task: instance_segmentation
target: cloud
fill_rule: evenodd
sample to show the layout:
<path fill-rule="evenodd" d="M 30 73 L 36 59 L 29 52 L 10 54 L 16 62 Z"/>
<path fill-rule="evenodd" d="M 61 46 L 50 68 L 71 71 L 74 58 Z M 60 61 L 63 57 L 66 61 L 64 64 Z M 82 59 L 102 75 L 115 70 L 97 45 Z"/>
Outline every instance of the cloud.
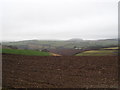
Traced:
<path fill-rule="evenodd" d="M 37 39 L 52 39 L 56 38 L 59 39 L 78 38 L 89 39 L 108 38 L 112 38 L 117 37 L 118 30 L 117 25 L 118 19 L 117 0 L 6 0 L 2 1 L 2 6 L 1 4 L 2 10 L 2 15 L 1 13 L 2 21 L 2 36 L 3 40 L 15 40 L 32 39 L 36 38 Z"/>

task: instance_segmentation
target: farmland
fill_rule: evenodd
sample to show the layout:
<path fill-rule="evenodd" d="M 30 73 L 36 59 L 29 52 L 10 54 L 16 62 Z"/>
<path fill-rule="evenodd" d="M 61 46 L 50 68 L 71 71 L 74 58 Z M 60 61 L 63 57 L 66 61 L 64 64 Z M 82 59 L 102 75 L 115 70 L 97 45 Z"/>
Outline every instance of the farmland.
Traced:
<path fill-rule="evenodd" d="M 118 48 L 116 47 L 112 48 L 106 48 L 99 50 L 90 50 L 82 52 L 83 53 L 76 54 L 76 56 L 105 56 L 112 55 L 112 56 L 116 55 L 117 57 L 118 53 L 118 50 L 115 50 Z M 110 50 L 109 51 L 109 49 L 110 49 Z"/>
<path fill-rule="evenodd" d="M 42 55 L 47 54 L 44 56 L 49 56 L 50 53 L 58 54 L 58 56 L 75 56 L 84 55 L 88 55 L 87 53 L 92 53 L 90 54 L 89 54 L 90 56 L 93 52 L 94 55 L 97 55 L 97 53 L 100 55 L 106 55 L 107 53 L 111 55 L 117 55 L 117 50 L 115 49 L 118 49 L 118 41 L 117 39 L 113 39 L 97 40 L 86 40 L 76 39 L 72 39 L 70 40 L 28 40 L 24 41 L 8 42 L 3 42 L 2 47 L 3 45 L 3 53 L 20 54 L 25 55 L 38 55 L 42 56 Z M 97 50 L 101 50 L 98 52 L 94 52 L 94 54 L 93 51 L 90 52 L 90 50 Z M 12 51 L 11 50 L 6 52 L 6 50 L 4 50 L 5 49 L 16 49 Z M 48 52 L 39 52 L 46 49 Z M 19 52 L 15 51 L 17 49 L 19 50 Z M 99 49 L 104 49 L 102 50 Z M 27 51 L 30 50 L 29 52 Z M 110 51 L 105 51 L 108 50 Z M 111 48 L 111 52 L 110 50 Z M 41 55 L 39 54 L 41 53 Z M 87 52 L 84 52 L 85 51 Z M 22 53 L 23 51 L 23 54 Z M 104 54 L 101 54 L 102 53 Z"/>
<path fill-rule="evenodd" d="M 97 40 L 77 40 L 71 39 L 73 40 L 28 40 L 24 41 L 8 42 L 3 42 L 2 45 L 13 46 L 19 49 L 65 49 L 63 48 L 68 49 L 73 49 L 75 47 L 81 48 L 86 49 L 84 48 L 99 47 L 107 47 L 116 46 L 118 45 L 118 41 L 117 39 L 113 39 Z"/>
<path fill-rule="evenodd" d="M 25 50 L 11 49 L 2 49 L 2 53 L 14 54 L 27 55 L 31 55 L 35 56 L 33 55 L 38 56 L 51 56 L 51 54 L 47 52 L 43 52 L 31 50 Z"/>
<path fill-rule="evenodd" d="M 84 56 L 77 57 L 73 56 L 51 57 L 45 56 L 46 57 L 36 56 L 17 55 L 7 54 L 3 54 L 2 67 L 3 67 L 2 74 L 3 75 L 2 77 L 3 81 L 2 84 L 4 88 L 118 88 L 118 75 L 117 77 L 118 71 L 118 56 L 88 56 L 84 57 Z"/>
<path fill-rule="evenodd" d="M 111 47 L 109 48 L 102 48 L 105 49 L 116 50 L 120 49 L 118 48 L 120 47 Z"/>
<path fill-rule="evenodd" d="M 118 47 L 111 47 L 107 48 L 102 48 L 97 50 L 91 49 L 85 50 L 87 49 L 79 49 L 81 50 L 77 49 L 79 50 L 75 49 L 49 49 L 49 52 L 38 51 L 32 50 L 26 50 L 12 49 L 2 49 L 2 53 L 15 54 L 25 55 L 38 56 L 107 56 L 105 55 L 109 56 L 107 55 L 113 56 L 117 56 L 118 54 Z"/>
<path fill-rule="evenodd" d="M 14 43 L 14 42 L 4 44 L 1 51 L 2 55 L 2 77 L 3 81 L 2 82 L 3 88 L 118 88 L 118 49 L 117 43 L 116 41 L 111 42 L 111 40 L 103 45 L 101 42 L 104 42 L 104 40 L 102 41 L 98 41 L 98 43 L 96 43 L 96 41 L 67 41 L 68 42 L 60 41 L 56 41 L 53 45 L 53 41 L 49 41 L 49 44 L 47 41 L 43 41 L 38 43 L 38 41 L 34 42 L 35 41 L 29 41 L 29 43 L 25 41 L 21 43 L 22 42 L 18 42 Z M 113 42 L 116 42 L 114 45 Z M 58 56 L 60 57 L 55 57 Z"/>

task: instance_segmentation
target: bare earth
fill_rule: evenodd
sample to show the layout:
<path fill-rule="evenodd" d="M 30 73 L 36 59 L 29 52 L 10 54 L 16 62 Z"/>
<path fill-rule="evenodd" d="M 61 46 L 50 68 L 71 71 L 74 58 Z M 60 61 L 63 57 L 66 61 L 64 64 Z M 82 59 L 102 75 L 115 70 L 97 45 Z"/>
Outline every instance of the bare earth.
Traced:
<path fill-rule="evenodd" d="M 51 52 L 52 56 L 62 56 L 60 54 L 52 53 Z"/>
<path fill-rule="evenodd" d="M 3 73 L 3 87 L 23 88 L 117 88 L 118 86 L 118 56 L 59 56 L 61 57 L 54 56 L 31 56 L 17 55 L 3 54 L 2 59 L 3 71 L 2 75 Z"/>

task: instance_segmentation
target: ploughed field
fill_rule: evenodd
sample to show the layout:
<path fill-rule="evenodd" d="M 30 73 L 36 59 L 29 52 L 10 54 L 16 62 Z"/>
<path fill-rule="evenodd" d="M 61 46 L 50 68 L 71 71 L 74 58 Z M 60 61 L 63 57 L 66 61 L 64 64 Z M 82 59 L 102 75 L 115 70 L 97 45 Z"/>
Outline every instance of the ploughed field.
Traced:
<path fill-rule="evenodd" d="M 49 49 L 50 52 L 56 53 L 63 56 L 73 56 L 84 51 L 85 50 L 81 50 L 69 49 Z"/>
<path fill-rule="evenodd" d="M 2 83 L 3 87 L 8 88 L 117 88 L 118 86 L 118 74 L 117 76 L 118 70 L 118 56 L 77 56 L 79 57 L 73 56 L 63 56 L 59 57 L 55 56 L 33 56 L 17 55 L 7 54 L 3 54 L 2 59 L 2 79 L 3 79 Z"/>

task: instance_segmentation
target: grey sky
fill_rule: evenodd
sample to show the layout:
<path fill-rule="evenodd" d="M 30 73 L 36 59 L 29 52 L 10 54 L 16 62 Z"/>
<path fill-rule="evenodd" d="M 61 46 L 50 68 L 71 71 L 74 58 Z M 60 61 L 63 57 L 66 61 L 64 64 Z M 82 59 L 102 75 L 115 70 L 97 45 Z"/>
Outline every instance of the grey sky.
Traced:
<path fill-rule="evenodd" d="M 14 41 L 18 40 L 37 39 L 67 39 L 74 38 L 91 39 L 116 38 L 118 34 L 118 0 L 1 0 L 1 11 L 0 15 L 2 20 L 1 25 L 1 30 L 2 36 L 1 40 L 6 40 L 6 41 L 10 40 L 14 40 Z"/>

